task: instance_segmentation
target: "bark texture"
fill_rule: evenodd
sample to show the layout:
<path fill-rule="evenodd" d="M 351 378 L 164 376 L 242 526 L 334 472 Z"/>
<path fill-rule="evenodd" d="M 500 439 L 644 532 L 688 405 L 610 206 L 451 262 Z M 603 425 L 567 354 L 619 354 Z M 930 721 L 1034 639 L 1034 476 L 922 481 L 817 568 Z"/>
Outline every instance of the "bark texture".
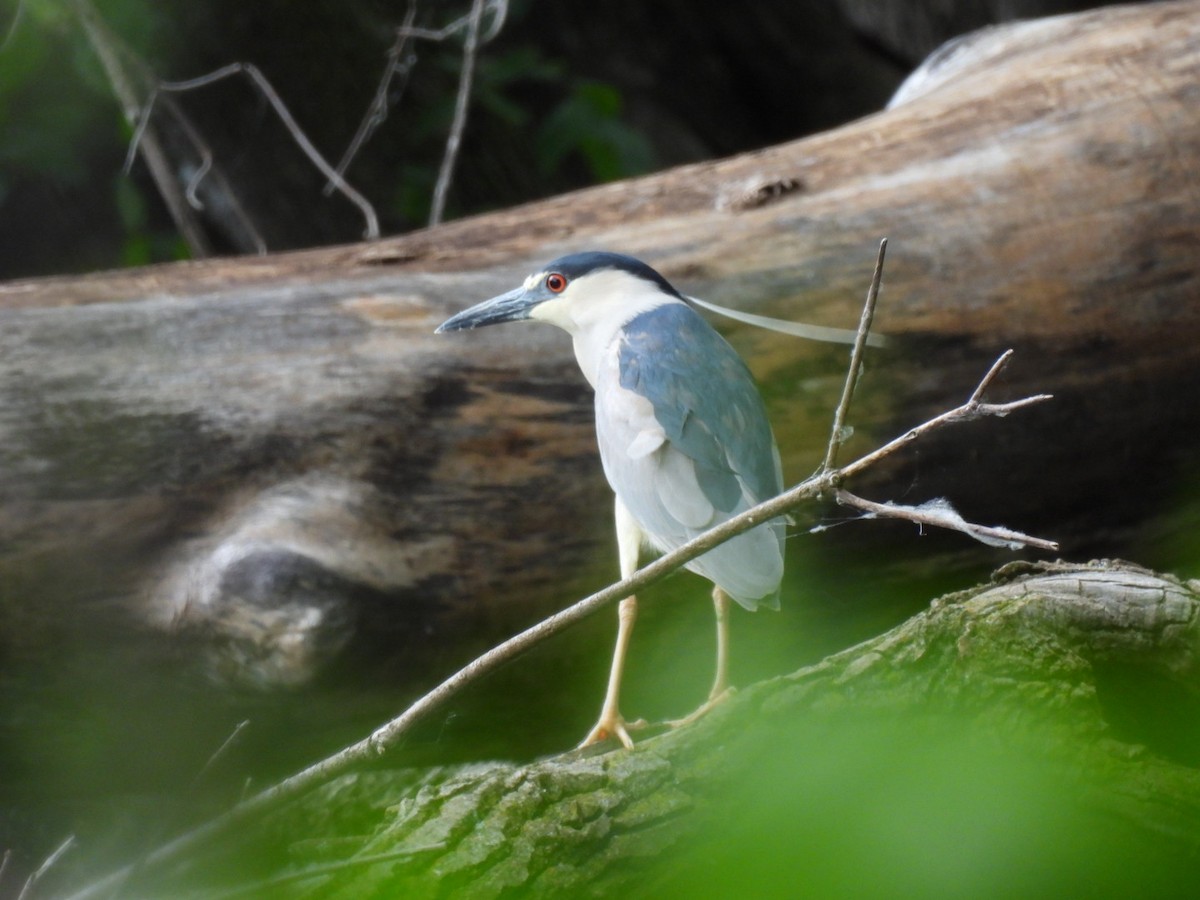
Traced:
<path fill-rule="evenodd" d="M 878 864 L 906 830 L 949 841 L 945 854 L 978 854 L 977 864 L 994 868 L 1023 827 L 1038 865 L 1074 867 L 1091 851 L 1038 830 L 1070 808 L 1107 823 L 1125 850 L 1146 846 L 1177 867 L 1200 847 L 1200 732 L 1177 721 L 1200 704 L 1200 588 L 1123 563 L 1084 564 L 1013 565 L 977 589 L 938 599 L 925 611 L 887 634 L 784 677 L 743 690 L 693 726 L 643 738 L 634 750 L 556 757 L 526 764 L 496 763 L 363 773 L 340 778 L 274 815 L 247 839 L 190 860 L 181 881 L 146 882 L 137 886 L 171 894 L 184 885 L 210 891 L 233 869 L 244 886 L 275 896 L 406 897 L 611 895 L 618 890 L 651 897 L 669 889 L 700 889 L 731 846 L 740 854 L 753 846 L 796 886 L 823 877 L 805 842 L 854 822 L 871 825 L 880 806 L 900 802 L 897 834 L 866 836 L 852 860 L 841 860 L 843 884 L 855 884 L 854 868 Z M 1040 794 L 1019 797 L 1033 808 L 1006 819 L 1005 792 L 1029 790 L 1032 772 Z M 981 827 L 998 840 L 974 850 L 955 830 Z M 920 819 L 953 810 L 959 793 L 967 807 L 961 819 L 932 826 Z M 737 868 L 744 887 L 762 886 L 753 856 Z M 1138 694 L 1116 672 L 1141 673 L 1146 689 Z M 1029 874 L 1018 867 L 1004 881 L 1006 891 Z M 897 887 L 907 877 L 896 872 L 879 883 Z M 903 864 L 920 870 L 920 852 Z M 1039 867 L 1040 884 L 1056 873 Z M 996 885 L 983 876 L 973 887 Z"/>

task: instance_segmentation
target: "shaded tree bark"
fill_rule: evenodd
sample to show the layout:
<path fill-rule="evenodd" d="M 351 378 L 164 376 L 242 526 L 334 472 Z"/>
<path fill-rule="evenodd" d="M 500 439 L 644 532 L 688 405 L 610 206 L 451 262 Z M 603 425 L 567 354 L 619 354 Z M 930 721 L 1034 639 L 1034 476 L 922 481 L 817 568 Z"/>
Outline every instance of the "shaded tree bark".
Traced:
<path fill-rule="evenodd" d="M 497 897 L 517 889 L 535 896 L 697 887 L 714 855 L 780 843 L 792 849 L 775 863 L 798 884 L 810 884 L 801 843 L 808 832 L 836 827 L 826 815 L 870 822 L 877 812 L 823 797 L 835 782 L 867 778 L 872 805 L 897 801 L 890 791 L 906 778 L 920 779 L 911 797 L 903 792 L 899 815 L 909 829 L 927 827 L 907 816 L 943 816 L 965 792 L 971 821 L 1004 811 L 995 793 L 1025 789 L 1031 771 L 1045 795 L 1020 798 L 1032 807 L 1015 821 L 1002 819 L 996 834 L 1033 826 L 1052 807 L 1082 810 L 1107 822 L 1135 857 L 1142 841 L 1178 873 L 1200 843 L 1200 730 L 1178 721 L 1200 706 L 1200 596 L 1198 586 L 1121 563 L 1011 565 L 990 584 L 943 598 L 895 630 L 809 667 L 741 691 L 693 726 L 644 738 L 632 752 L 572 754 L 525 764 L 496 763 L 363 773 L 334 780 L 225 846 L 190 859 L 178 880 L 159 881 L 155 869 L 140 873 L 134 887 L 161 893 L 228 888 L 220 879 L 233 877 L 277 896 Z M 1041 834 L 1029 838 L 1039 879 L 1052 876 L 1046 865 L 1070 867 L 1080 863 L 1070 845 L 1032 847 Z M 880 847 L 867 842 L 839 864 L 850 868 L 877 864 Z M 743 858 L 738 877 L 751 890 L 765 877 Z M 1112 676 L 1121 671 L 1142 673 L 1141 692 Z M 974 887 L 992 886 L 986 865 Z M 1006 875 L 1008 885 L 1023 883 L 1020 869 Z M 930 836 L 953 842 L 956 835 L 934 829 Z M 883 884 L 904 885 L 903 875 L 889 874 Z M 1022 769 L 995 768 L 1018 758 Z M 1001 847 L 983 851 L 994 864 Z"/>

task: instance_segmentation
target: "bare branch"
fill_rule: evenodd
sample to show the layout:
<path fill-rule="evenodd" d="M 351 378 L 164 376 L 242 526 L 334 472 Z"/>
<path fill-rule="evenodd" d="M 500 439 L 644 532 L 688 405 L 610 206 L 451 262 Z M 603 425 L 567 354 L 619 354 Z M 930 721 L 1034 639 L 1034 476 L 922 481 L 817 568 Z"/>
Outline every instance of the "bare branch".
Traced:
<path fill-rule="evenodd" d="M 399 103 L 416 59 L 415 54 L 405 52 L 411 33 L 412 24 L 415 19 L 417 8 L 416 0 L 410 0 L 404 23 L 396 32 L 396 39 L 387 54 L 387 63 L 374 95 L 352 139 L 338 163 L 336 170 L 339 176 L 344 176 L 349 166 L 362 147 L 386 120 L 390 103 Z M 391 100 L 391 82 L 398 72 L 403 78 L 396 100 Z M 334 183 L 329 180 L 323 190 L 324 196 L 329 196 L 334 190 Z"/>
<path fill-rule="evenodd" d="M 1047 551 L 1056 551 L 1060 548 L 1056 542 L 1027 535 L 999 526 L 983 526 L 968 522 L 943 498 L 932 500 L 918 506 L 909 506 L 891 503 L 879 503 L 865 499 L 839 488 L 833 496 L 840 505 L 861 509 L 871 517 L 894 518 L 909 521 L 922 526 L 929 526 L 958 531 L 990 546 L 1001 547 L 1013 550 L 1029 547 Z"/>
<path fill-rule="evenodd" d="M 1003 369 L 1014 352 L 1011 348 L 1002 353 L 981 380 L 969 399 L 967 403 L 979 403 L 983 395 L 994 379 Z"/>
<path fill-rule="evenodd" d="M 267 100 L 297 145 L 313 164 L 344 196 L 360 209 L 366 222 L 364 238 L 377 239 L 380 235 L 378 219 L 373 207 L 358 191 L 351 186 L 332 168 L 305 134 L 269 81 L 255 65 L 248 63 L 232 63 L 205 75 L 183 81 L 158 83 L 146 103 L 140 119 L 144 122 L 149 120 L 158 92 L 183 92 L 201 88 L 235 75 L 245 75 Z M 144 131 L 143 126 L 135 134 L 130 153 L 137 147 L 137 142 Z M 189 196 L 193 196 L 198 175 L 189 188 Z M 201 175 L 208 167 L 201 166 Z"/>
<path fill-rule="evenodd" d="M 403 32 L 406 36 L 436 42 L 441 42 L 467 28 L 474 13 L 474 8 L 472 11 L 440 29 L 428 29 L 405 26 L 397 30 Z M 498 35 L 507 17 L 508 7 L 508 0 L 485 0 L 484 12 L 490 9 L 493 13 L 492 21 L 487 31 L 480 39 L 481 45 L 489 42 Z"/>
<path fill-rule="evenodd" d="M 465 127 L 474 75 L 482 18 L 486 0 L 473 0 L 466 38 L 464 42 L 463 59 L 453 120 L 446 144 L 441 167 L 434 191 L 429 221 L 430 226 L 438 224 L 442 219 L 447 195 L 452 180 Z"/>
<path fill-rule="evenodd" d="M 159 98 L 157 88 L 151 90 L 144 112 L 140 117 L 128 150 L 123 172 L 130 173 L 144 130 L 148 126 L 151 106 L 165 110 L 171 118 L 172 125 L 182 131 L 184 138 L 201 160 L 188 179 L 184 196 L 190 208 L 198 212 L 206 208 L 198 193 L 207 178 L 210 182 L 207 191 L 211 198 L 218 198 L 226 237 L 242 252 L 253 252 L 264 256 L 268 251 L 266 241 L 243 206 L 236 192 L 215 165 L 215 158 L 211 147 L 186 114 L 168 97 Z M 187 164 L 179 162 L 174 167 L 177 176 L 182 177 L 186 172 Z"/>
<path fill-rule="evenodd" d="M 508 0 L 489 0 L 488 6 L 492 11 L 492 20 L 488 30 L 481 39 L 482 44 L 488 43 L 498 36 L 503 27 L 507 17 L 508 9 Z"/>
<path fill-rule="evenodd" d="M 230 734 L 213 753 L 201 768 L 193 780 L 194 785 L 202 782 L 207 774 L 220 759 L 235 745 L 244 729 L 250 725 L 250 719 L 239 721 Z"/>
<path fill-rule="evenodd" d="M 26 900 L 35 886 L 69 849 L 74 845 L 75 835 L 70 835 L 58 848 L 54 850 L 30 876 L 17 896 L 17 900 Z"/>
<path fill-rule="evenodd" d="M 352 139 L 338 163 L 336 171 L 343 176 L 360 150 L 386 120 L 389 106 L 398 103 L 399 97 L 391 100 L 391 83 L 399 75 L 402 79 L 398 93 L 402 94 L 417 58 L 415 52 L 406 52 L 410 40 L 444 41 L 466 29 L 467 35 L 464 45 L 464 65 L 460 78 L 455 113 L 431 207 L 430 224 L 437 224 L 444 211 L 445 195 L 449 188 L 465 122 L 477 49 L 497 37 L 507 18 L 508 0 L 474 0 L 471 11 L 440 29 L 417 28 L 413 25 L 417 11 L 417 0 L 410 0 L 404 23 L 396 29 L 396 38 L 387 54 L 387 62 L 372 99 Z M 482 17 L 491 11 L 491 20 L 486 32 L 479 35 Z M 324 195 L 330 194 L 334 186 L 331 181 L 324 188 Z"/>
<path fill-rule="evenodd" d="M 76 14 L 87 38 L 98 58 L 126 119 L 135 129 L 136 142 L 130 153 L 139 147 L 154 182 L 172 218 L 194 257 L 203 258 L 211 255 L 212 249 L 202 226 L 189 209 L 189 205 L 179 188 L 172 165 L 156 135 L 145 133 L 150 110 L 148 106 L 143 110 L 139 97 L 147 84 L 154 81 L 145 64 L 133 54 L 106 25 L 90 0 L 75 0 Z"/>
<path fill-rule="evenodd" d="M 840 478 L 848 478 L 866 469 L 930 432 L 949 424 L 991 416 L 1003 417 L 1016 410 L 1052 399 L 1053 394 L 1040 394 L 1001 404 L 982 403 L 978 398 L 1012 351 L 1008 350 L 994 364 L 966 403 L 925 422 L 868 454 L 838 470 Z"/>
<path fill-rule="evenodd" d="M 880 241 L 876 263 L 864 308 L 861 317 L 841 398 L 836 409 L 832 428 L 822 469 L 827 472 L 833 468 L 838 448 L 842 442 L 846 416 L 856 387 L 861 368 L 862 359 L 872 323 L 880 286 L 887 245 L 887 237 Z"/>
<path fill-rule="evenodd" d="M 12 19 L 4 35 L 3 40 L 0 40 L 0 52 L 6 50 L 17 31 L 23 17 L 25 6 L 25 0 L 18 0 Z"/>

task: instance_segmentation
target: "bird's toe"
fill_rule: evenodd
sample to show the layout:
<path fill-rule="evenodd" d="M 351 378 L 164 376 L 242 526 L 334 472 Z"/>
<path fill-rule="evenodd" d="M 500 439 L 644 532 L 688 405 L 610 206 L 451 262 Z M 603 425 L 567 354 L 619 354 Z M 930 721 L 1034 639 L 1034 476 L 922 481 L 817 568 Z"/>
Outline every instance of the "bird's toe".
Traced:
<path fill-rule="evenodd" d="M 696 721 L 733 695 L 737 689 L 731 687 L 727 687 L 710 695 L 708 699 L 690 714 L 680 719 L 668 720 L 667 724 L 672 728 L 676 728 L 691 724 Z"/>
<path fill-rule="evenodd" d="M 580 749 L 615 738 L 627 749 L 633 749 L 634 744 L 629 731 L 647 726 L 645 720 L 640 719 L 628 723 L 619 712 L 614 714 L 603 715 L 576 749 Z"/>

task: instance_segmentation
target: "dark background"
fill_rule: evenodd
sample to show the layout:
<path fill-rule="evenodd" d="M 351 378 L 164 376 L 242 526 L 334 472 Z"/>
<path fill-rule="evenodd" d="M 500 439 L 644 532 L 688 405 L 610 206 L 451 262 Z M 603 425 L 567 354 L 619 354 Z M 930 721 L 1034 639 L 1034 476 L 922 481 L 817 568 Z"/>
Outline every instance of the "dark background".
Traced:
<path fill-rule="evenodd" d="M 745 4 L 626 0 L 602 3 L 512 0 L 502 31 L 479 55 L 470 116 L 446 212 L 449 219 L 692 161 L 732 154 L 811 134 L 879 109 L 907 72 L 942 41 L 991 22 L 1100 5 L 1066 0 L 943 3 L 870 0 L 761 0 Z M 132 133 L 93 46 L 69 3 L 6 0 L 0 12 L 0 279 L 87 271 L 189 256 L 141 159 L 121 173 Z M 160 2 L 156 0 L 107 0 L 94 6 L 113 34 L 143 102 L 152 81 L 194 79 L 232 62 L 252 63 L 263 72 L 317 148 L 334 163 L 346 148 L 376 90 L 394 34 L 409 9 L 405 3 L 365 0 Z M 171 97 L 270 251 L 360 240 L 363 219 L 343 198 L 322 196 L 323 178 L 303 156 L 261 95 L 243 76 Z M 425 225 L 455 101 L 463 42 L 457 35 L 446 42 L 410 41 L 410 76 L 393 80 L 388 116 L 348 170 L 347 179 L 376 206 L 385 236 Z M 211 197 L 199 216 L 216 253 L 249 249 Z M 159 104 L 153 121 L 179 169 L 194 156 L 180 123 Z M 416 8 L 415 26 L 440 29 L 466 13 L 466 3 L 423 2 Z"/>

